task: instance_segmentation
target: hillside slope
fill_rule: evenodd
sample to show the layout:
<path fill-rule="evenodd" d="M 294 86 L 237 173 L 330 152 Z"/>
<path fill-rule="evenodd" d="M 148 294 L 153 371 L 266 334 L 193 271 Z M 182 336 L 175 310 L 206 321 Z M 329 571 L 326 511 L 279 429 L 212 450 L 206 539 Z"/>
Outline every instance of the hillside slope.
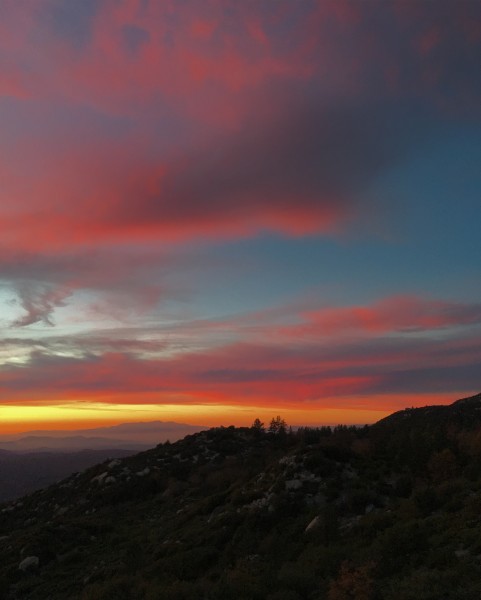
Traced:
<path fill-rule="evenodd" d="M 107 458 L 124 457 L 135 452 L 130 449 L 111 448 L 102 450 L 86 450 L 74 452 L 37 452 L 20 454 L 3 450 L 0 450 L 0 502 L 15 499 L 58 481 L 68 476 L 75 471 L 80 471 L 99 463 Z"/>
<path fill-rule="evenodd" d="M 247 428 L 215 428 L 127 458 L 105 462 L 47 489 L 0 508 L 0 596 L 8 600 L 108 600 L 178 600 L 182 599 L 307 600 L 411 600 L 470 600 L 481 596 L 481 425 L 475 418 L 481 406 L 481 395 L 449 406 L 454 415 L 460 406 L 465 417 L 452 425 L 448 419 L 431 420 L 429 409 L 411 409 L 409 419 L 401 412 L 368 428 L 302 429 L 294 433 L 270 434 Z M 411 456 L 398 451 L 409 432 L 408 419 L 416 423 L 416 436 L 409 437 Z M 472 411 L 472 418 L 466 421 L 464 411 Z"/>

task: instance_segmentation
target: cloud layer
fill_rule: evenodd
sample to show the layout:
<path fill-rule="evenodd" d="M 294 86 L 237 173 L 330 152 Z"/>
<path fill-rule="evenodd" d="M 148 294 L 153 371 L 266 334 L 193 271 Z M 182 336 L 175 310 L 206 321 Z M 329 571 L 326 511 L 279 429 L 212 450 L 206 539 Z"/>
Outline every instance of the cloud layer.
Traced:
<path fill-rule="evenodd" d="M 479 387 L 480 336 L 479 269 L 468 269 L 480 241 L 450 229 L 450 214 L 479 216 L 475 137 L 481 129 L 481 81 L 479 73 L 481 4 L 473 2 L 358 2 L 351 0 L 260 3 L 133 0 L 29 0 L 3 3 L 0 8 L 0 293 L 4 337 L 0 351 L 1 403 L 91 400 L 118 403 L 248 403 L 306 406 L 326 402 L 348 406 L 351 397 L 474 391 Z M 440 148 L 450 149 L 454 139 L 465 140 L 463 155 L 451 160 L 448 169 L 436 168 Z M 443 244 L 428 245 L 441 231 Z M 360 256 L 369 268 L 363 281 Z"/>
<path fill-rule="evenodd" d="M 118 403 L 242 404 L 291 407 L 336 406 L 341 398 L 372 395 L 372 407 L 376 407 L 376 396 L 397 394 L 457 392 L 476 388 L 481 365 L 481 305 L 464 305 L 411 298 L 388 298 L 373 305 L 335 309 L 328 308 L 307 312 L 307 324 L 280 328 L 270 324 L 256 325 L 259 315 L 234 320 L 209 323 L 183 322 L 155 331 L 137 330 L 133 340 L 129 331 L 81 336 L 53 337 L 41 347 L 30 339 L 9 339 L 12 348 L 30 348 L 26 363 L 5 365 L 0 371 L 3 402 L 58 401 L 74 396 L 83 400 Z M 210 336 L 218 327 L 229 332 L 230 340 L 215 344 Z M 290 315 L 291 320 L 306 318 L 302 313 Z M 390 402 L 384 399 L 383 403 L 387 410 Z M 209 346 L 195 350 L 203 343 Z"/>

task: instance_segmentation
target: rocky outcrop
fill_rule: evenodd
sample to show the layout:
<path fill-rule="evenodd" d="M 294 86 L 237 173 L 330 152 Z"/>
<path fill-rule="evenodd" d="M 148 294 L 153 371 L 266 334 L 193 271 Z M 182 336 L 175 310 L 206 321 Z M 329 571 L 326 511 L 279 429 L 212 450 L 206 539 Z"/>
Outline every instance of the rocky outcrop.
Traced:
<path fill-rule="evenodd" d="M 38 556 L 28 556 L 19 563 L 18 569 L 24 572 L 25 572 L 36 569 L 39 567 L 40 561 Z"/>

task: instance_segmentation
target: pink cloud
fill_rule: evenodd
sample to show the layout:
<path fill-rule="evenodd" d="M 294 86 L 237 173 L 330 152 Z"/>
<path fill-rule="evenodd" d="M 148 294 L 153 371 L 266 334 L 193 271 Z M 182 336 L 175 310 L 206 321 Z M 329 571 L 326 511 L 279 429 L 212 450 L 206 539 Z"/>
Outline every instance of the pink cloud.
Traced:
<path fill-rule="evenodd" d="M 178 241 L 193 238 L 242 237 L 269 230 L 295 236 L 316 233 L 338 234 L 360 215 L 378 209 L 355 199 L 383 170 L 401 160 L 418 141 L 417 134 L 408 139 L 402 121 L 396 130 L 396 101 L 422 86 L 429 105 L 451 72 L 462 78 L 456 62 L 471 61 L 478 39 L 473 33 L 467 42 L 463 36 L 470 22 L 470 9 L 450 9 L 456 26 L 448 36 L 444 13 L 434 17 L 424 5 L 406 9 L 399 3 L 361 8 L 354 2 L 323 2 L 301 9 L 298 3 L 278 2 L 276 11 L 263 10 L 262 5 L 227 3 L 116 2 L 105 0 L 87 20 L 70 23 L 69 35 L 59 33 L 59 18 L 49 3 L 9 3 L 0 38 L 0 84 L 9 94 L 29 96 L 17 118 L 33 115 L 33 126 L 0 149 L 1 158 L 10 172 L 2 191 L 11 208 L 0 210 L 0 221 L 7 245 L 25 250 L 58 250 L 74 246 L 148 240 Z M 59 107 L 70 112 L 59 131 L 38 126 L 44 120 L 55 123 Z M 474 84 L 472 76 L 454 87 L 462 92 Z M 383 26 L 372 28 L 373 10 Z M 402 43 L 403 64 L 393 48 Z M 108 123 L 98 132 L 99 112 Z M 85 109 L 96 111 L 94 116 L 78 118 Z M 346 55 L 346 39 L 353 49 Z"/>
<path fill-rule="evenodd" d="M 265 344 L 232 344 L 220 348 L 179 354 L 169 358 L 140 359 L 131 354 L 109 352 L 96 356 L 89 354 L 83 358 L 71 358 L 33 353 L 29 364 L 18 366 L 4 365 L 1 369 L 2 401 L 15 403 L 77 400 L 110 402 L 114 404 L 131 403 L 154 403 L 256 404 L 260 406 L 288 406 L 300 408 L 305 405 L 336 406 L 336 399 L 371 396 L 374 407 L 377 395 L 398 397 L 404 392 L 410 399 L 418 393 L 474 391 L 479 381 L 481 350 L 479 339 L 459 338 L 441 342 L 428 340 L 398 341 L 394 343 L 379 342 L 372 346 L 333 343 L 332 347 L 307 345 L 290 348 Z M 466 358 L 460 365 L 458 352 Z"/>
<path fill-rule="evenodd" d="M 393 332 L 411 332 L 468 325 L 481 323 L 481 304 L 464 304 L 419 298 L 414 296 L 393 296 L 367 306 L 355 306 L 328 308 L 307 312 L 302 315 L 304 322 L 297 325 L 285 327 L 282 332 L 292 337 L 325 335 L 330 336 L 341 334 L 368 334 L 378 335 Z"/>
<path fill-rule="evenodd" d="M 214 124 L 241 126 L 244 117 L 252 111 L 252 99 L 268 95 L 272 106 L 277 101 L 269 86 L 281 80 L 292 86 L 302 82 L 315 81 L 341 98 L 368 93 L 379 73 L 391 73 L 397 64 L 401 78 L 396 93 L 411 94 L 422 85 L 424 93 L 442 94 L 442 84 L 456 69 L 456 64 L 462 60 L 470 65 L 481 38 L 477 20 L 479 9 L 475 3 L 441 1 L 436 12 L 424 3 L 373 3 L 368 6 L 346 1 L 310 3 L 303 6 L 290 2 L 276 2 L 276 10 L 267 10 L 261 5 L 231 2 L 180 3 L 103 0 L 90 17 L 70 26 L 69 35 L 59 33 L 59 16 L 53 3 L 9 3 L 0 37 L 0 56 L 9 56 L 9 78 L 22 83 L 21 90 L 35 98 L 63 98 L 68 102 L 89 104 L 110 113 L 138 114 L 139 109 L 150 110 L 162 103 L 174 110 Z M 439 81 L 430 80 L 426 75 L 438 67 L 441 71 Z M 84 30 L 81 44 L 76 39 L 82 26 Z M 74 9 L 84 18 L 86 7 Z M 460 94 L 469 82 L 467 77 L 460 86 Z M 347 41 L 353 48 L 346 54 Z M 385 93 L 387 89 L 377 88 L 377 93 Z"/>

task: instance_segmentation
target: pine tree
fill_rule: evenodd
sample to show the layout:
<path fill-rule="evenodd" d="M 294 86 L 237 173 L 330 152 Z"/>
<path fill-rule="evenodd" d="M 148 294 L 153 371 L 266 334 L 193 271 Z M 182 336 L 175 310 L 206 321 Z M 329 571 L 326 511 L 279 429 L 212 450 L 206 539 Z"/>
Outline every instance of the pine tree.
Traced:
<path fill-rule="evenodd" d="M 278 417 L 272 419 L 268 430 L 270 433 L 279 434 L 285 434 L 287 430 L 287 425 L 286 421 L 279 416 L 276 416 Z"/>
<path fill-rule="evenodd" d="M 251 429 L 253 429 L 260 432 L 264 432 L 265 431 L 265 427 L 263 422 L 261 422 L 259 418 L 256 418 L 253 423 L 251 427 Z"/>

